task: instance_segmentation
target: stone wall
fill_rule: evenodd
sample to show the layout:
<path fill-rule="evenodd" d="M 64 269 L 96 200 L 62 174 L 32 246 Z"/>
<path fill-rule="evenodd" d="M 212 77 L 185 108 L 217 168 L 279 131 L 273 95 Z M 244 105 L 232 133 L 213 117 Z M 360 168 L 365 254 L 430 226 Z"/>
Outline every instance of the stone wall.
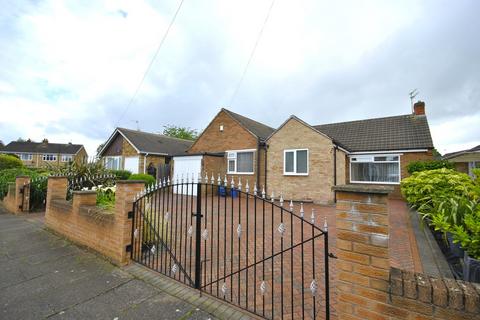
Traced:
<path fill-rule="evenodd" d="M 480 286 L 450 279 L 438 279 L 424 275 L 391 268 L 389 261 L 389 225 L 388 194 L 393 191 L 393 187 L 351 185 L 334 187 L 337 192 L 336 216 L 337 238 L 338 274 L 336 286 L 338 303 L 337 308 L 338 319 L 442 319 L 446 320 L 467 319 L 480 319 L 479 304 Z"/>
<path fill-rule="evenodd" d="M 129 263 L 129 254 L 125 248 L 131 243 L 131 235 L 132 221 L 128 217 L 128 212 L 132 210 L 133 198 L 144 186 L 144 182 L 134 181 L 117 181 L 115 208 L 110 212 L 103 211 L 96 207 L 96 191 L 80 191 L 74 192 L 72 201 L 66 201 L 67 185 L 67 177 L 49 177 L 48 184 L 45 223 L 47 227 L 75 242 L 88 247 L 107 257 L 116 264 L 123 265 Z"/>

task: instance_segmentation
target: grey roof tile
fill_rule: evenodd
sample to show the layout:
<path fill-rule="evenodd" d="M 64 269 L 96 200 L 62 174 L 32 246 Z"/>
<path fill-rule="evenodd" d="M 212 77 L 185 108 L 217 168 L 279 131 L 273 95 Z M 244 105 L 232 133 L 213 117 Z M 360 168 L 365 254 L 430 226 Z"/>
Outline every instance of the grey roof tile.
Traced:
<path fill-rule="evenodd" d="M 117 128 L 140 152 L 145 153 L 158 153 L 170 155 L 177 155 L 184 154 L 187 149 L 193 144 L 193 141 L 171 137 L 160 134 L 151 133 L 145 132 L 123 128 Z"/>
<path fill-rule="evenodd" d="M 428 149 L 433 148 L 433 144 L 426 116 L 417 116 L 411 114 L 388 117 L 327 124 L 312 126 L 316 129 L 330 137 L 342 147 L 351 152 L 400 150 L 405 149 Z"/>
<path fill-rule="evenodd" d="M 84 146 L 79 144 L 67 144 L 35 142 L 21 141 L 12 141 L 3 148 L 2 147 L 2 152 L 7 152 L 30 153 L 50 153 L 71 154 L 75 154 Z"/>
<path fill-rule="evenodd" d="M 246 117 L 231 111 L 223 108 L 222 110 L 226 112 L 235 119 L 243 126 L 259 138 L 265 140 L 275 129 L 268 126 L 264 124 Z"/>

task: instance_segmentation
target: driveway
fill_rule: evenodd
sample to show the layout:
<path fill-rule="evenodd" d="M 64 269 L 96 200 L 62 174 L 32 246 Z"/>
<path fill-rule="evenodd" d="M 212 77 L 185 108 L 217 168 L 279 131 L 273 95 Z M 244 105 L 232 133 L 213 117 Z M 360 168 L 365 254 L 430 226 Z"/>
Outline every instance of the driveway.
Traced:
<path fill-rule="evenodd" d="M 86 251 L 44 230 L 40 214 L 17 216 L 9 215 L 0 206 L 0 319 L 125 319 L 212 319 L 212 316 L 191 304 L 160 290 L 156 287 L 136 278 L 129 273 L 112 265 L 94 254 Z"/>

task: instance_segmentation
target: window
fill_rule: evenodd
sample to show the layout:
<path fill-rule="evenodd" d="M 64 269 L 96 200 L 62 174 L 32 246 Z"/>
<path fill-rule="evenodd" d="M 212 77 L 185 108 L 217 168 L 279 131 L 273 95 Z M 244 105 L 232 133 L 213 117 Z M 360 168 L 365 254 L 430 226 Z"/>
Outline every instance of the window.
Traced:
<path fill-rule="evenodd" d="M 73 156 L 71 155 L 62 155 L 61 160 L 63 162 L 72 162 L 73 160 Z"/>
<path fill-rule="evenodd" d="M 121 156 L 112 156 L 108 157 L 105 157 L 105 166 L 107 169 L 114 170 L 120 170 L 121 168 Z"/>
<path fill-rule="evenodd" d="M 228 171 L 229 174 L 254 174 L 254 150 L 242 150 L 240 151 L 227 151 Z"/>
<path fill-rule="evenodd" d="M 350 182 L 355 183 L 373 183 L 394 184 L 398 184 L 400 181 L 400 164 L 399 155 L 359 155 L 350 157 Z"/>
<path fill-rule="evenodd" d="M 308 149 L 292 149 L 290 150 L 284 150 L 284 175 L 308 175 Z"/>
<path fill-rule="evenodd" d="M 31 154 L 27 154 L 23 153 L 21 154 L 17 154 L 22 161 L 31 161 L 33 159 L 33 155 Z"/>
<path fill-rule="evenodd" d="M 55 161 L 57 160 L 57 156 L 54 154 L 44 154 L 43 156 L 43 160 L 46 161 Z"/>
<path fill-rule="evenodd" d="M 475 176 L 473 172 L 474 169 L 480 168 L 480 161 L 472 161 L 468 163 L 468 174 L 472 177 L 474 178 Z"/>

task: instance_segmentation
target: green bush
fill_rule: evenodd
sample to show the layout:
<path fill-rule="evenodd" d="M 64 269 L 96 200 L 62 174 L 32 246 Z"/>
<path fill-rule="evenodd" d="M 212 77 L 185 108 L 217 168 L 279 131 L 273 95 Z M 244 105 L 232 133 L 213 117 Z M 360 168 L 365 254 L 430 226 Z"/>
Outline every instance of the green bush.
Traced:
<path fill-rule="evenodd" d="M 0 171 L 3 170 L 7 169 L 22 168 L 24 167 L 23 163 L 19 158 L 12 155 L 2 154 L 0 154 Z"/>
<path fill-rule="evenodd" d="M 461 247 L 468 252 L 469 256 L 470 256 L 476 259 L 480 259 L 480 205 L 477 205 L 469 210 L 465 215 L 464 219 L 463 224 L 459 225 L 455 225 L 451 226 L 450 231 L 453 235 L 453 239 L 455 243 L 460 243 Z"/>
<path fill-rule="evenodd" d="M 14 183 L 16 179 L 17 176 L 23 176 L 21 175 L 29 176 L 33 178 L 38 176 L 38 173 L 27 168 L 22 167 L 24 168 L 17 168 L 1 170 L 0 173 L 0 199 L 3 199 L 6 195 L 8 191 L 8 184 L 10 183 Z"/>
<path fill-rule="evenodd" d="M 114 208 L 115 204 L 115 187 L 105 187 L 107 188 L 98 189 L 97 191 L 97 195 L 96 204 L 100 207 L 104 209 L 110 209 Z"/>
<path fill-rule="evenodd" d="M 451 169 L 442 168 L 433 170 L 421 171 L 413 173 L 410 177 L 403 179 L 401 183 L 401 190 L 403 195 L 409 204 L 413 205 L 416 209 L 426 205 L 433 205 L 433 202 L 439 202 L 458 197 L 463 197 L 473 201 L 477 201 L 479 196 L 479 188 L 467 174 L 461 173 Z"/>
<path fill-rule="evenodd" d="M 110 172 L 116 176 L 116 180 L 128 180 L 132 173 L 130 171 L 126 170 L 110 170 Z"/>
<path fill-rule="evenodd" d="M 407 165 L 407 170 L 409 174 L 413 174 L 415 172 L 430 170 L 445 168 L 450 169 L 454 169 L 454 164 L 445 160 L 432 160 L 430 161 L 416 161 L 412 162 Z"/>
<path fill-rule="evenodd" d="M 130 180 L 141 180 L 145 182 L 145 185 L 150 185 L 155 183 L 155 178 L 150 175 L 146 174 L 133 174 L 127 179 Z"/>

